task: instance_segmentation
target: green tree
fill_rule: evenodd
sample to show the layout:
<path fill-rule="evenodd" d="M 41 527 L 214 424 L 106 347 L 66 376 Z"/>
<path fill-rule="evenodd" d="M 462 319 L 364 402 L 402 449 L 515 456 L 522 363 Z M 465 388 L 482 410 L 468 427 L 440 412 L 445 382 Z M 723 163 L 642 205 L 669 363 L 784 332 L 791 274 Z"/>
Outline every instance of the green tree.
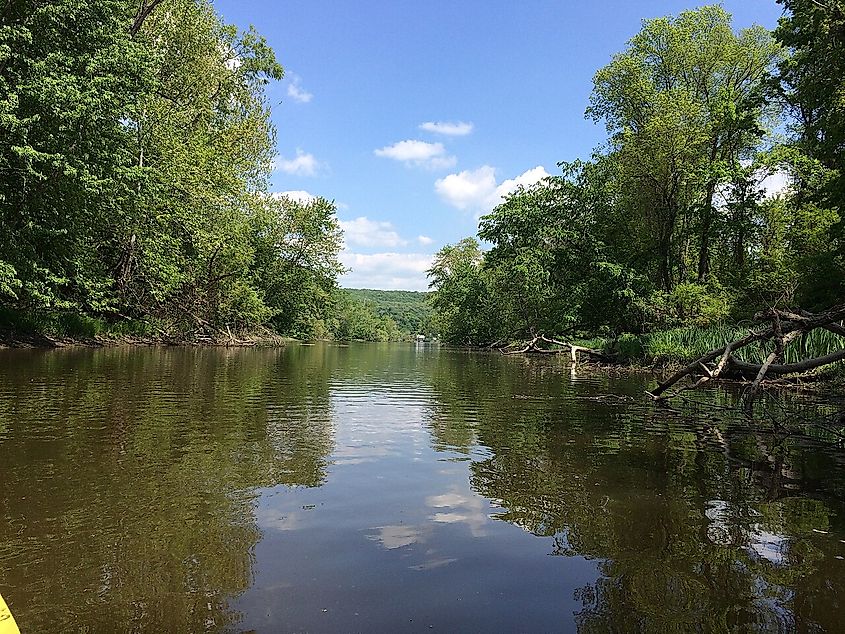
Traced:
<path fill-rule="evenodd" d="M 251 328 L 271 320 L 283 331 L 305 335 L 325 321 L 339 266 L 340 233 L 331 203 L 321 200 L 305 205 L 273 200 L 266 194 L 276 145 L 265 89 L 267 82 L 281 78 L 284 72 L 264 39 L 252 28 L 242 32 L 223 22 L 207 0 L 58 0 L 46 4 L 25 0 L 0 7 L 0 192 L 0 304 L 25 312 L 65 310 L 114 319 L 151 318 L 168 331 L 214 333 L 229 327 Z"/>
<path fill-rule="evenodd" d="M 483 255 L 479 244 L 474 238 L 466 238 L 454 245 L 448 245 L 439 250 L 428 273 L 433 291 L 430 297 L 431 304 L 436 312 L 435 322 L 444 340 L 455 343 L 479 345 L 493 343 L 497 330 L 488 279 L 482 269 Z"/>
<path fill-rule="evenodd" d="M 265 303 L 273 313 L 273 323 L 280 332 L 296 336 L 311 337 L 314 323 L 328 318 L 337 278 L 344 270 L 337 257 L 342 247 L 342 233 L 336 217 L 336 208 L 333 202 L 320 198 L 303 203 L 286 197 L 260 196 L 256 203 L 261 207 L 253 219 L 252 237 L 255 253 L 252 268 L 252 277 Z"/>
<path fill-rule="evenodd" d="M 626 51 L 615 56 L 610 64 L 596 73 L 588 115 L 595 120 L 604 120 L 636 193 L 636 207 L 648 219 L 656 238 L 659 280 L 665 291 L 687 277 L 687 265 L 696 270 L 696 279 L 702 283 L 710 273 L 711 248 L 717 211 L 714 205 L 715 192 L 739 157 L 753 151 L 764 131 L 765 107 L 763 86 L 780 52 L 770 33 L 758 25 L 735 34 L 731 27 L 731 16 L 719 6 L 707 6 L 673 16 L 644 21 L 642 30 L 630 42 Z M 696 242 L 695 262 L 689 249 Z"/>
<path fill-rule="evenodd" d="M 98 233 L 109 217 L 121 213 L 120 204 L 131 188 L 131 131 L 125 119 L 150 84 L 151 55 L 129 32 L 128 3 L 118 0 L 95 2 L 63 0 L 47 3 L 26 0 L 6 3 L 0 11 L 0 201 L 0 252 L 6 261 L 4 270 L 14 276 L 18 305 L 28 308 L 69 308 L 99 310 L 109 307 L 110 270 L 98 258 L 96 247 Z"/>
<path fill-rule="evenodd" d="M 845 296 L 845 233 L 842 211 L 845 206 L 845 3 L 841 0 L 779 0 L 786 10 L 774 34 L 791 54 L 781 62 L 777 78 L 777 94 L 782 98 L 793 123 L 793 148 L 790 165 L 795 184 L 794 204 L 806 213 L 815 211 L 819 221 L 829 229 L 823 246 L 808 263 L 801 301 L 810 306 L 830 305 Z"/>
<path fill-rule="evenodd" d="M 611 209 L 608 199 L 606 164 L 600 162 L 561 164 L 563 175 L 516 192 L 481 220 L 478 236 L 494 245 L 484 258 L 484 268 L 489 272 L 493 290 L 497 300 L 497 321 L 507 327 L 507 336 L 592 330 L 608 325 L 614 328 L 631 315 L 635 274 L 624 265 L 614 261 L 604 240 L 604 234 L 609 228 Z"/>

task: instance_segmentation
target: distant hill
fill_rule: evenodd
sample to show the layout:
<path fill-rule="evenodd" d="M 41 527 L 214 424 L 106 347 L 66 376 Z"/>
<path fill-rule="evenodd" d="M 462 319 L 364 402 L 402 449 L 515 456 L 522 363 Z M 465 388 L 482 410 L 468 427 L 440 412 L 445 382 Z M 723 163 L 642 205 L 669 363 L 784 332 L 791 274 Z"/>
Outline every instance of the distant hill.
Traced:
<path fill-rule="evenodd" d="M 354 299 L 371 304 L 379 315 L 389 315 L 403 331 L 413 334 L 419 333 L 430 334 L 432 330 L 431 321 L 433 312 L 427 303 L 427 298 L 431 293 L 412 291 L 394 291 L 367 289 L 343 289 Z"/>

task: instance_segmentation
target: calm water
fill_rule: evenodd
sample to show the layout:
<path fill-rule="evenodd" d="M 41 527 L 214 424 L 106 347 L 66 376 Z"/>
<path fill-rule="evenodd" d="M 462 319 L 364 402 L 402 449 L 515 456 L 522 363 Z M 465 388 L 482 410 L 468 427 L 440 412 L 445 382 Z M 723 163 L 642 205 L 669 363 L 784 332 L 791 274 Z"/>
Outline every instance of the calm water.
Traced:
<path fill-rule="evenodd" d="M 532 360 L 404 345 L 294 346 L 282 350 L 146 349 L 0 351 L 0 588 L 24 632 L 232 632 L 563 631 L 845 631 L 845 458 L 801 438 L 779 439 L 701 418 L 655 412 L 641 400 L 646 378 L 574 377 L 555 359 Z"/>

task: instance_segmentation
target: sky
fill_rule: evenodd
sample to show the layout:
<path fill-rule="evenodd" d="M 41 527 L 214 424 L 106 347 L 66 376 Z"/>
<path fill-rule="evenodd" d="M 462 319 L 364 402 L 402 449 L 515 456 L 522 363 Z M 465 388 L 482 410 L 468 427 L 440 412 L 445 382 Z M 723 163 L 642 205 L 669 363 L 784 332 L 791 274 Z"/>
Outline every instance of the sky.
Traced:
<path fill-rule="evenodd" d="M 214 6 L 223 19 L 244 29 L 253 24 L 267 39 L 285 70 L 285 78 L 267 87 L 278 147 L 271 189 L 299 199 L 318 195 L 335 201 L 346 240 L 340 258 L 349 271 L 339 279 L 341 287 L 427 290 L 426 271 L 439 248 L 476 233 L 478 218 L 492 209 L 508 191 L 558 172 L 557 162 L 588 157 L 606 138 L 605 127 L 584 118 L 594 75 L 640 28 L 642 19 L 676 14 L 701 5 L 684 0 L 522 0 L 427 0 L 215 0 Z M 756 23 L 773 29 L 782 10 L 773 0 L 726 0 L 722 4 L 733 16 L 736 30 Z"/>

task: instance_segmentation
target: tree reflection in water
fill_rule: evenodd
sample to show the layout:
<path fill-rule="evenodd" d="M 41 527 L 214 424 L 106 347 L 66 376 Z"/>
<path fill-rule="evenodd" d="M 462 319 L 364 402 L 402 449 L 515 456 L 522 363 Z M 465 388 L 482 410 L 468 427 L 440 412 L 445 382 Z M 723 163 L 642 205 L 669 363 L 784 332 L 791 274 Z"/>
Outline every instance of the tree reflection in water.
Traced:
<path fill-rule="evenodd" d="M 834 455 L 795 439 L 786 440 L 724 424 L 714 441 L 713 421 L 669 416 L 631 405 L 610 404 L 594 397 L 602 393 L 640 395 L 644 386 L 637 380 L 593 376 L 580 383 L 567 381 L 553 362 L 532 361 L 530 367 L 507 368 L 525 362 L 466 356 L 441 362 L 432 375 L 439 401 L 430 426 L 436 447 L 457 446 L 469 452 L 476 441 L 489 450 L 489 456 L 471 463 L 471 486 L 476 492 L 499 503 L 503 509 L 496 517 L 536 535 L 553 538 L 552 555 L 598 559 L 601 578 L 576 593 L 584 608 L 575 616 L 579 631 L 786 631 L 820 628 L 825 631 L 845 631 L 845 610 L 840 596 L 845 570 L 836 556 L 841 544 L 825 535 L 833 521 L 843 531 L 843 469 Z"/>
<path fill-rule="evenodd" d="M 326 458 L 334 447 L 327 388 L 331 362 L 323 357 L 278 351 L 125 348 L 101 351 L 75 350 L 23 353 L 15 357 L 14 372 L 3 372 L 0 394 L 0 443 L 4 461 L 0 477 L 0 580 L 15 591 L 17 619 L 31 631 L 218 631 L 236 623 L 240 616 L 229 609 L 229 601 L 252 583 L 253 548 L 260 538 L 254 515 L 254 489 L 280 483 L 313 487 L 324 482 Z"/>

